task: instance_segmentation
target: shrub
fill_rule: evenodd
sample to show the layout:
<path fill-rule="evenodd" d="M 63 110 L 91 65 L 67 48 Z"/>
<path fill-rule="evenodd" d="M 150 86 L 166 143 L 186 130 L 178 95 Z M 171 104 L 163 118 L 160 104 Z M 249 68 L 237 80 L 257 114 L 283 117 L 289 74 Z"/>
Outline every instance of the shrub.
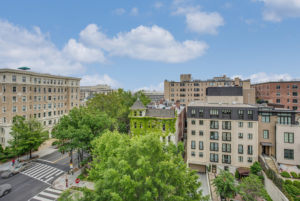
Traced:
<path fill-rule="evenodd" d="M 250 168 L 250 172 L 253 174 L 258 175 L 259 172 L 261 172 L 262 168 L 259 162 L 255 161 L 257 162 L 254 162 L 252 166 Z"/>
<path fill-rule="evenodd" d="M 296 172 L 290 172 L 291 176 L 294 178 L 298 178 L 298 176 Z"/>
<path fill-rule="evenodd" d="M 292 185 L 294 183 L 290 180 L 285 180 L 285 185 Z"/>
<path fill-rule="evenodd" d="M 294 200 L 298 200 L 297 197 L 298 196 L 300 195 L 300 189 L 299 189 L 293 185 L 288 184 L 286 185 L 285 183 L 284 187 L 285 191 L 292 197 L 293 197 Z"/>
<path fill-rule="evenodd" d="M 296 181 L 296 179 L 293 183 L 293 185 L 300 189 L 300 181 Z"/>
<path fill-rule="evenodd" d="M 236 169 L 235 174 L 235 178 L 238 179 L 239 179 L 239 173 Z"/>
<path fill-rule="evenodd" d="M 283 171 L 281 174 L 282 177 L 288 178 L 292 177 L 290 175 L 287 171 Z"/>

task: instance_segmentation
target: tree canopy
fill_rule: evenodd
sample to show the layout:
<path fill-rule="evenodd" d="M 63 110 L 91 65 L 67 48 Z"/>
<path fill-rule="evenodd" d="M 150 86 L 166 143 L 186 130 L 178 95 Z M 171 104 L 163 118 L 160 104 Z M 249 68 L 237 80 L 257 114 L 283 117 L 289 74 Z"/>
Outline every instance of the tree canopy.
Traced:
<path fill-rule="evenodd" d="M 130 108 L 139 96 L 140 100 L 146 105 L 150 102 L 150 100 L 147 96 L 146 97 L 142 91 L 138 92 L 137 91 L 134 95 L 129 91 L 125 91 L 121 89 L 118 90 L 108 94 L 98 94 L 87 102 L 87 106 L 90 111 L 92 111 L 105 112 L 110 118 L 115 119 L 115 123 L 117 128 L 119 132 L 124 133 L 128 133 L 129 129 L 129 118 L 128 116 L 130 111 L 129 107 Z"/>
<path fill-rule="evenodd" d="M 48 135 L 49 135 L 47 131 L 45 131 L 41 123 L 35 119 L 33 119 L 25 120 L 25 118 L 21 116 L 15 116 L 13 119 L 13 125 L 10 133 L 12 137 L 12 139 L 8 142 L 11 146 L 14 151 L 18 156 L 25 153 L 29 153 L 31 159 L 32 155 L 31 154 L 33 150 L 36 150 L 47 138 L 48 140 Z"/>
<path fill-rule="evenodd" d="M 205 200 L 201 191 L 197 191 L 201 184 L 197 181 L 198 177 L 195 172 L 189 169 L 184 162 L 181 155 L 181 149 L 176 149 L 174 144 L 168 148 L 160 140 L 157 134 L 148 134 L 144 136 L 138 136 L 130 138 L 128 135 L 123 135 L 114 130 L 114 132 L 106 131 L 102 136 L 95 139 L 92 144 L 93 148 L 92 152 L 93 156 L 92 167 L 89 173 L 89 177 L 96 182 L 95 194 L 88 194 L 85 200 L 91 199 L 97 201 L 97 200 L 118 201 L 125 200 L 138 201 L 155 200 L 174 201 Z"/>
<path fill-rule="evenodd" d="M 235 180 L 233 175 L 228 171 L 221 171 L 221 173 L 213 180 L 213 184 L 216 188 L 217 193 L 221 196 L 225 198 L 232 198 L 234 197 L 236 192 L 237 192 L 237 189 L 235 185 Z"/>
<path fill-rule="evenodd" d="M 83 158 L 83 151 L 90 152 L 91 148 L 91 141 L 96 137 L 101 135 L 104 130 L 108 129 L 112 130 L 114 123 L 112 119 L 108 117 L 107 113 L 99 112 L 93 112 L 84 107 L 76 108 L 71 110 L 69 114 L 62 117 L 54 128 L 52 132 L 53 137 L 57 138 L 60 152 L 71 152 L 76 149 L 80 151 Z"/>

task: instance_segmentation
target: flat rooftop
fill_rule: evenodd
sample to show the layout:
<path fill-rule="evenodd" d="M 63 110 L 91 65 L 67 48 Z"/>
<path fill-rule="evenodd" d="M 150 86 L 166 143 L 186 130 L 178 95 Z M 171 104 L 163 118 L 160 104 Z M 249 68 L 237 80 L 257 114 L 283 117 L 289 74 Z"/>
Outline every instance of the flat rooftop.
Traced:
<path fill-rule="evenodd" d="M 258 106 L 254 105 L 245 104 L 237 103 L 210 103 L 199 101 L 193 101 L 195 102 L 192 102 L 187 106 L 190 107 L 196 106 L 201 107 L 241 107 L 246 108 L 244 107 L 251 108 L 258 108 Z"/>

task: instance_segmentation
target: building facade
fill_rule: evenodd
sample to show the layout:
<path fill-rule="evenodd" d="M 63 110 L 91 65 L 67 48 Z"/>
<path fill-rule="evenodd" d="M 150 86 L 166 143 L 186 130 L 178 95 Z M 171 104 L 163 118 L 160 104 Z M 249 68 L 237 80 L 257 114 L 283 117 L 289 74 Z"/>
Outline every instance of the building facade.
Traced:
<path fill-rule="evenodd" d="M 80 101 L 85 101 L 90 98 L 96 95 L 97 94 L 107 94 L 112 92 L 113 90 L 110 86 L 106 85 L 98 85 L 94 86 L 80 86 Z"/>
<path fill-rule="evenodd" d="M 180 135 L 177 131 L 177 123 L 178 125 L 176 110 L 174 109 L 160 109 L 146 108 L 140 100 L 137 100 L 130 109 L 131 111 L 129 116 L 130 120 L 130 135 L 144 135 L 148 133 L 159 133 L 161 140 L 167 143 L 172 142 L 175 144 L 177 144 Z"/>
<path fill-rule="evenodd" d="M 299 97 L 300 91 L 300 81 L 282 81 L 278 82 L 269 82 L 256 84 L 252 85 L 252 88 L 255 88 L 256 94 L 256 98 L 262 101 L 266 101 L 269 103 L 275 104 L 279 104 L 283 105 L 283 107 L 287 109 L 296 110 L 300 111 L 300 101 Z"/>
<path fill-rule="evenodd" d="M 27 119 L 32 118 L 37 118 L 49 131 L 57 123 L 60 117 L 68 113 L 73 108 L 79 106 L 80 102 L 79 100 L 80 96 L 79 85 L 80 87 L 80 78 L 67 77 L 38 73 L 30 71 L 9 69 L 0 69 L 0 106 L 1 110 L 0 117 L 0 142 L 2 146 L 8 146 L 8 139 L 9 141 L 13 117 L 17 115 L 23 116 Z"/>
<path fill-rule="evenodd" d="M 258 160 L 258 108 L 254 106 L 243 104 L 232 104 L 225 103 L 221 104 L 209 103 L 205 103 L 198 101 L 189 104 L 187 108 L 187 162 L 190 167 L 199 171 L 203 172 L 206 170 L 206 166 L 211 166 L 213 172 L 218 172 L 222 169 L 228 169 L 233 172 L 237 167 L 247 167 L 251 166 L 253 162 Z"/>
<path fill-rule="evenodd" d="M 143 91 L 143 92 L 151 101 L 152 102 L 158 102 L 164 99 L 164 94 L 163 92 L 153 91 Z"/>
<path fill-rule="evenodd" d="M 190 74 L 181 74 L 179 82 L 164 80 L 164 96 L 166 100 L 174 102 L 180 101 L 182 105 L 187 106 L 191 102 L 199 100 L 205 102 L 206 100 L 206 91 L 207 87 L 215 87 L 234 86 L 238 86 L 242 87 L 243 93 L 243 102 L 246 104 L 255 104 L 255 89 L 250 86 L 250 80 L 242 80 L 238 78 L 232 79 L 225 76 L 219 77 L 215 77 L 209 80 L 193 80 Z"/>

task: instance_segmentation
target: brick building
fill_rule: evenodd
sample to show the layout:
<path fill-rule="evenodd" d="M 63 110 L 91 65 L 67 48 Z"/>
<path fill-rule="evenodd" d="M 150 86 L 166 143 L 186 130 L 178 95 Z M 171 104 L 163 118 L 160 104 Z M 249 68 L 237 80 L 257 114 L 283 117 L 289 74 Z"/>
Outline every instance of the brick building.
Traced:
<path fill-rule="evenodd" d="M 270 82 L 255 84 L 251 87 L 255 88 L 256 94 L 256 98 L 263 101 L 267 101 L 268 103 L 281 105 L 285 108 L 287 109 L 296 110 L 300 111 L 300 102 L 299 98 L 300 90 L 300 81 L 282 81 L 278 82 Z"/>

